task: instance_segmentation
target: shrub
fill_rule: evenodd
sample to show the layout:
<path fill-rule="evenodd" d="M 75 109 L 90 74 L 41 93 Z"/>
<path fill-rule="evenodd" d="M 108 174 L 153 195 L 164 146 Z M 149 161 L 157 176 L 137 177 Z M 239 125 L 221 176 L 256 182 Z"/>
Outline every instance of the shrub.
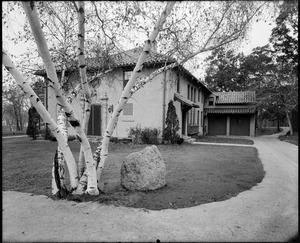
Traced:
<path fill-rule="evenodd" d="M 143 130 L 142 128 L 141 135 L 141 139 L 143 143 L 150 144 L 158 144 L 158 137 L 160 133 L 160 130 L 155 128 L 144 128 Z"/>
<path fill-rule="evenodd" d="M 160 133 L 160 130 L 155 128 L 149 128 L 147 127 L 142 129 L 140 125 L 139 124 L 135 127 L 131 127 L 129 130 L 129 132 L 128 136 L 133 138 L 133 143 L 137 143 L 138 144 L 142 143 L 149 144 L 158 144 L 158 137 Z"/>
<path fill-rule="evenodd" d="M 28 113 L 28 126 L 26 131 L 26 135 L 33 138 L 35 140 L 37 138 L 38 134 L 38 122 L 40 118 L 40 116 L 38 112 L 37 111 L 34 106 L 33 106 L 29 108 Z"/>
<path fill-rule="evenodd" d="M 166 127 L 164 130 L 164 134 L 163 138 L 165 141 L 169 141 L 173 144 L 177 142 L 180 138 L 180 137 L 177 133 L 178 130 L 180 129 L 179 124 L 179 120 L 177 116 L 175 107 L 172 100 L 170 100 L 169 104 L 168 102 L 168 107 L 166 120 L 165 125 L 166 123 Z"/>
<path fill-rule="evenodd" d="M 129 130 L 128 137 L 132 137 L 133 139 L 133 143 L 141 143 L 141 136 L 142 130 L 140 125 L 138 124 L 137 123 L 136 127 L 131 127 Z"/>

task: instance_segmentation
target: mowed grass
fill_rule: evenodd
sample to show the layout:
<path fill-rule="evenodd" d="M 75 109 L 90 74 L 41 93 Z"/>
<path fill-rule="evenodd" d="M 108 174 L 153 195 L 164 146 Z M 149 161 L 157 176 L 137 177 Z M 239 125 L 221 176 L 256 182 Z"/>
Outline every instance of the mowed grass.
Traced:
<path fill-rule="evenodd" d="M 298 146 L 298 132 L 294 132 L 294 133 L 291 137 L 291 135 L 284 136 L 286 135 L 280 136 L 279 135 L 279 140 L 288 142 L 290 143 Z"/>
<path fill-rule="evenodd" d="M 169 208 L 183 208 L 211 202 L 225 200 L 253 187 L 263 179 L 265 173 L 256 149 L 252 147 L 216 146 L 210 145 L 193 145 L 189 144 L 175 145 L 157 145 L 164 158 L 167 169 L 167 186 L 158 190 L 146 192 L 128 192 L 120 186 L 120 171 L 121 165 L 127 155 L 140 150 L 149 145 L 118 144 L 111 143 L 109 149 L 109 156 L 101 178 L 101 187 L 102 193 L 96 197 L 81 200 L 93 200 L 102 203 L 157 210 Z M 34 140 L 26 138 L 7 138 L 2 140 L 2 189 L 51 196 L 51 179 L 52 163 L 57 143 L 43 140 Z M 80 144 L 76 141 L 71 141 L 69 145 L 77 161 Z M 97 145 L 92 143 L 93 151 Z"/>

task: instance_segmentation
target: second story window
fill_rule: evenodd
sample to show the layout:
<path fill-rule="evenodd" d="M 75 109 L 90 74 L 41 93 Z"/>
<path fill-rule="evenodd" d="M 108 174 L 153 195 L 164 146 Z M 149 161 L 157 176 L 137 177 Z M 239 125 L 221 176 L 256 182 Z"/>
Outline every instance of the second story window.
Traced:
<path fill-rule="evenodd" d="M 188 84 L 187 98 L 190 99 L 190 85 Z"/>
<path fill-rule="evenodd" d="M 177 74 L 177 93 L 180 93 L 180 76 L 181 75 Z"/>
<path fill-rule="evenodd" d="M 123 109 L 123 115 L 133 115 L 133 103 L 126 103 Z"/>
<path fill-rule="evenodd" d="M 209 97 L 208 104 L 209 106 L 213 106 L 214 104 L 214 97 Z"/>
<path fill-rule="evenodd" d="M 201 91 L 202 90 L 198 89 L 198 102 L 202 101 L 201 100 Z"/>
<path fill-rule="evenodd" d="M 132 71 L 124 71 L 123 74 L 123 89 L 125 87 L 129 80 L 132 74 Z"/>

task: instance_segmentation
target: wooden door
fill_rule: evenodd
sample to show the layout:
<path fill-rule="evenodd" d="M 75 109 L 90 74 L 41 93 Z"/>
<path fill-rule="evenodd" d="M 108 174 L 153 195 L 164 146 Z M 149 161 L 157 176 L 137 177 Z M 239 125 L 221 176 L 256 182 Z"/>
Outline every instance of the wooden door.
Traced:
<path fill-rule="evenodd" d="M 230 135 L 243 136 L 249 136 L 250 134 L 250 117 L 246 115 L 238 115 L 234 116 L 230 116 Z"/>
<path fill-rule="evenodd" d="M 226 135 L 226 127 L 227 117 L 223 115 L 209 115 L 208 118 L 208 134 L 211 135 Z"/>
<path fill-rule="evenodd" d="M 91 111 L 88 128 L 88 132 L 87 135 L 101 136 L 101 105 L 97 104 L 95 104 L 91 106 Z"/>

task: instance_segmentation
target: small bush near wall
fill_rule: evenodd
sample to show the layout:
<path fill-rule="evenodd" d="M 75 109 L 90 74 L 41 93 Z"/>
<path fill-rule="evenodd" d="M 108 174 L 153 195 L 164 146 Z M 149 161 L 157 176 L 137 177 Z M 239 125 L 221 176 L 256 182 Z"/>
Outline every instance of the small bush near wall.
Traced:
<path fill-rule="evenodd" d="M 129 130 L 128 137 L 131 137 L 133 142 L 133 143 L 137 143 L 137 144 L 141 143 L 141 134 L 142 130 L 140 125 L 138 124 L 137 123 L 136 127 L 131 127 Z"/>
<path fill-rule="evenodd" d="M 158 137 L 160 133 L 160 130 L 155 128 L 149 128 L 147 127 L 142 129 L 139 124 L 135 127 L 133 127 L 129 129 L 129 132 L 128 136 L 133 138 L 132 139 L 133 143 L 140 144 L 140 143 L 151 144 L 158 144 Z"/>
<path fill-rule="evenodd" d="M 155 128 L 144 128 L 141 132 L 141 139 L 143 143 L 150 144 L 158 144 L 158 137 L 160 133 L 160 130 Z"/>

